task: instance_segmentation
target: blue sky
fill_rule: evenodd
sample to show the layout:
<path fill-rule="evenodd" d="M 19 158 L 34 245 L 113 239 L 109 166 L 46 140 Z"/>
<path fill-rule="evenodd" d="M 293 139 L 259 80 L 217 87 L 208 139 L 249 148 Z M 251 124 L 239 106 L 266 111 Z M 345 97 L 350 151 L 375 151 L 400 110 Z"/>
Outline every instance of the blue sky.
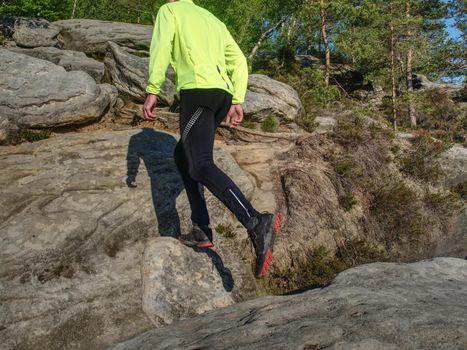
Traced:
<path fill-rule="evenodd" d="M 446 25 L 447 31 L 448 32 L 450 37 L 456 40 L 460 39 L 460 36 L 461 32 L 457 29 L 456 30 L 455 25 L 453 19 L 448 19 L 445 21 Z"/>

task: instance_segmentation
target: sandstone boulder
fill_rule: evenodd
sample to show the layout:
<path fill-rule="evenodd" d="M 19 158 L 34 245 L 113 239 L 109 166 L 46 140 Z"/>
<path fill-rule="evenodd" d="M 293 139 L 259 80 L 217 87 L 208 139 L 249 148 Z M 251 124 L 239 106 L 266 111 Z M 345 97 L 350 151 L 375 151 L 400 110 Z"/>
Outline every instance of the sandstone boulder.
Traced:
<path fill-rule="evenodd" d="M 272 79 L 265 75 L 259 74 L 253 74 L 249 76 L 248 89 L 244 106 L 245 113 L 248 118 L 254 121 L 261 121 L 270 116 L 275 117 L 283 122 L 289 122 L 294 120 L 302 110 L 302 105 L 297 92 L 293 88 L 286 84 Z"/>
<path fill-rule="evenodd" d="M 107 41 L 113 41 L 120 45 L 129 47 L 135 49 L 149 50 L 150 43 L 152 36 L 153 27 L 148 25 L 144 25 L 114 22 L 86 19 L 71 19 L 54 22 L 52 23 L 62 29 L 59 38 L 64 49 L 80 51 L 87 53 L 105 54 L 107 47 Z"/>
<path fill-rule="evenodd" d="M 149 129 L 112 132 L 69 133 L 38 142 L 0 148 L 0 297 L 0 341 L 3 349 L 62 349 L 67 348 L 102 349 L 151 328 L 151 322 L 145 315 L 141 306 L 142 296 L 141 262 L 146 240 L 160 236 L 174 236 L 187 229 L 190 222 L 189 205 L 174 163 L 172 154 L 177 140 L 173 135 Z M 226 268 L 231 270 L 230 294 L 236 301 L 253 296 L 255 292 L 251 270 L 239 257 L 235 241 L 227 249 L 222 237 L 215 235 L 216 249 Z M 173 287 L 173 294 L 167 293 L 160 302 L 169 310 L 175 310 L 172 315 L 165 313 L 165 319 L 176 319 L 184 314 L 176 313 L 177 299 L 170 299 L 185 287 L 175 285 L 174 276 L 184 276 L 187 266 L 179 266 L 176 272 L 174 264 L 171 270 L 158 270 L 160 278 L 166 281 L 167 290 Z M 235 179 L 246 194 L 251 195 L 253 185 L 228 153 L 216 146 L 215 159 L 219 166 Z M 217 199 L 205 193 L 213 225 L 231 223 L 231 215 Z M 189 251 L 186 262 L 200 265 L 202 272 L 213 268 L 213 260 L 204 253 L 195 254 Z M 213 283 L 212 288 L 216 288 L 216 280 L 205 279 L 205 283 Z"/>
<path fill-rule="evenodd" d="M 467 148 L 460 145 L 455 145 L 449 149 L 441 155 L 440 159 L 440 163 L 446 175 L 445 182 L 446 186 L 454 186 L 463 183 L 467 181 Z"/>
<path fill-rule="evenodd" d="M 9 48 L 10 51 L 23 54 L 41 59 L 46 60 L 63 67 L 68 71 L 83 71 L 87 73 L 95 79 L 99 83 L 101 82 L 104 75 L 105 67 L 103 63 L 88 57 L 82 52 L 67 50 L 63 50 L 53 47 L 38 47 L 33 49 L 15 48 Z"/>
<path fill-rule="evenodd" d="M 13 125 L 20 128 L 47 128 L 80 124 L 100 119 L 114 104 L 117 94 L 115 87 L 107 84 L 98 85 L 87 73 L 79 71 L 68 72 L 62 67 L 46 61 L 0 48 L 0 114 L 3 120 L 8 120 L 11 129 Z"/>
<path fill-rule="evenodd" d="M 142 307 L 146 314 L 156 326 L 171 323 L 175 320 L 197 315 L 216 308 L 232 305 L 234 301 L 231 292 L 233 288 L 233 280 L 230 270 L 225 267 L 220 257 L 213 250 L 205 249 L 193 250 L 183 245 L 174 239 L 162 237 L 148 241 L 145 250 L 141 270 L 143 285 L 143 298 Z"/>
<path fill-rule="evenodd" d="M 114 346 L 111 350 L 181 349 L 185 348 L 208 349 L 305 349 L 356 350 L 369 349 L 374 350 L 423 349 L 460 350 L 465 349 L 467 338 L 465 303 L 467 299 L 467 261 L 454 258 L 439 258 L 410 264 L 384 263 L 367 264 L 342 272 L 329 286 L 294 295 L 260 298 L 213 311 L 172 325 L 147 332 L 131 340 Z"/>
<path fill-rule="evenodd" d="M 146 95 L 145 91 L 147 84 L 149 64 L 149 58 L 141 57 L 131 54 L 115 43 L 109 42 L 106 56 L 104 61 L 113 83 L 119 91 L 132 97 L 139 102 L 144 102 Z M 173 69 L 169 68 L 167 72 L 167 78 L 163 86 L 159 97 L 159 101 L 169 106 L 173 103 L 176 92 L 176 88 L 174 82 L 175 79 Z"/>
<path fill-rule="evenodd" d="M 5 36 L 9 39 L 13 39 L 17 46 L 31 48 L 45 46 L 54 46 L 58 44 L 57 38 L 60 30 L 60 28 L 43 19 L 39 19 L 20 17 L 11 17 L 5 16 L 0 18 L 0 28 Z"/>

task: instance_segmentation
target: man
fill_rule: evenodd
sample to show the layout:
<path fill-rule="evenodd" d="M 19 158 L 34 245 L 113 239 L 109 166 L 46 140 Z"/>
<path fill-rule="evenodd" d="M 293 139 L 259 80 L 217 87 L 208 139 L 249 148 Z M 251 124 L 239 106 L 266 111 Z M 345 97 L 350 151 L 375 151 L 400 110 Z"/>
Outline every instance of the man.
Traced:
<path fill-rule="evenodd" d="M 185 187 L 192 212 L 191 218 L 193 225 L 191 232 L 181 237 L 181 242 L 192 247 L 212 247 L 212 232 L 209 225 L 209 217 L 203 193 L 203 185 L 209 189 L 219 200 L 229 208 L 246 228 L 255 248 L 257 261 L 255 274 L 259 278 L 263 277 L 271 263 L 273 244 L 280 225 L 280 216 L 267 213 L 260 214 L 252 206 L 232 180 L 213 163 L 213 148 L 216 129 L 224 118 L 233 128 L 243 121 L 243 103 L 247 88 L 248 72 L 246 59 L 224 24 L 208 11 L 194 4 L 192 0 L 172 0 L 160 8 L 156 19 L 150 51 L 149 79 L 146 91 L 149 94 L 143 108 L 144 118 L 153 122 L 156 118 L 153 110 L 166 75 L 168 64 L 172 65 L 176 73 L 177 92 L 180 96 L 180 131 L 181 137 L 174 151 L 175 161 Z"/>

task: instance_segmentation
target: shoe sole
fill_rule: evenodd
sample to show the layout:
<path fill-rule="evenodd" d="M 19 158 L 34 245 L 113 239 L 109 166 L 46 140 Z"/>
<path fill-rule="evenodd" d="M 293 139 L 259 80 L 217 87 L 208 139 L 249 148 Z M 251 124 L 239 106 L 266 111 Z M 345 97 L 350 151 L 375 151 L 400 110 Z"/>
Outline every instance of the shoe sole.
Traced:
<path fill-rule="evenodd" d="M 191 244 L 187 242 L 182 241 L 184 240 L 179 240 L 180 242 L 181 243 L 186 246 L 192 248 L 210 248 L 214 247 L 214 244 L 212 242 L 208 243 L 198 244 Z"/>
<path fill-rule="evenodd" d="M 273 258 L 273 251 L 271 247 L 267 251 L 265 260 L 261 269 L 260 273 L 257 277 L 262 279 L 268 270 L 272 262 Z M 273 229 L 274 231 L 274 241 L 277 236 L 278 236 L 281 222 L 281 218 L 280 213 L 277 213 L 276 216 Z"/>

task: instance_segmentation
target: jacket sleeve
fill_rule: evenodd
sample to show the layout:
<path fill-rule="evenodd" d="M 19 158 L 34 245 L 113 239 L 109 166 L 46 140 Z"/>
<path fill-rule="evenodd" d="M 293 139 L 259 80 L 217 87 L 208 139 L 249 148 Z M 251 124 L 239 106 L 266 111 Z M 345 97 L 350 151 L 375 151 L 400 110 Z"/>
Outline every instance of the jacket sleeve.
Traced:
<path fill-rule="evenodd" d="M 243 104 L 247 88 L 248 78 L 248 67 L 246 58 L 226 27 L 225 28 L 225 59 L 227 72 L 233 84 L 234 92 L 232 103 L 235 104 Z"/>
<path fill-rule="evenodd" d="M 168 6 L 164 5 L 159 9 L 155 22 L 150 49 L 149 75 L 148 84 L 145 91 L 150 94 L 159 94 L 162 86 L 166 78 L 166 73 L 170 60 L 175 30 L 175 23 L 173 14 Z"/>

